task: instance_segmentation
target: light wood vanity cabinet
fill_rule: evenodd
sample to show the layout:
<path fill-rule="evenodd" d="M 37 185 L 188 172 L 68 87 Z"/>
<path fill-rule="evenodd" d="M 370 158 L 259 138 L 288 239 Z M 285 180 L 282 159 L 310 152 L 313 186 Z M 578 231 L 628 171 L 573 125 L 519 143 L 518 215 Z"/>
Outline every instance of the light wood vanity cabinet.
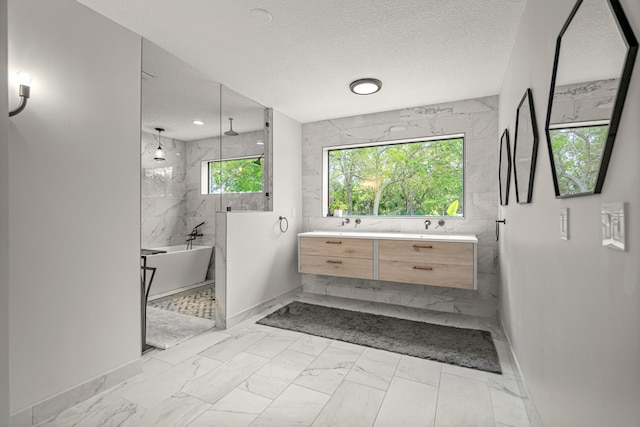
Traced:
<path fill-rule="evenodd" d="M 332 233 L 311 232 L 299 234 L 299 271 L 303 273 L 388 281 L 469 289 L 476 289 L 476 250 L 477 238 L 473 236 L 431 236 L 412 239 L 412 235 L 388 233 Z"/>
<path fill-rule="evenodd" d="M 301 237 L 299 247 L 299 268 L 301 272 L 314 274 L 367 279 L 374 279 L 374 271 L 373 240 L 369 239 L 321 237 Z"/>
<path fill-rule="evenodd" d="M 426 285 L 432 285 L 470 289 L 474 289 L 474 243 L 460 243 L 400 240 L 380 240 L 378 256 L 378 276 L 379 280 L 403 282 Z"/>

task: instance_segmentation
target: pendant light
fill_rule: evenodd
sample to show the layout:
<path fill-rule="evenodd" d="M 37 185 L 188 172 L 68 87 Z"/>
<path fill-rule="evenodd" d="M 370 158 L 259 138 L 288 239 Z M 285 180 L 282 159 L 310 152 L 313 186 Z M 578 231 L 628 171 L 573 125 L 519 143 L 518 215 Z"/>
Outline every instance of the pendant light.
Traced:
<path fill-rule="evenodd" d="M 233 118 L 229 118 L 230 124 L 230 130 L 229 130 L 223 133 L 228 136 L 235 136 L 239 135 L 238 133 L 233 130 L 232 125 Z"/>
<path fill-rule="evenodd" d="M 158 131 L 158 147 L 155 152 L 154 159 L 154 160 L 158 162 L 162 162 L 166 160 L 164 151 L 163 150 L 161 146 L 161 133 L 166 129 L 160 128 L 155 128 L 156 131 Z"/>

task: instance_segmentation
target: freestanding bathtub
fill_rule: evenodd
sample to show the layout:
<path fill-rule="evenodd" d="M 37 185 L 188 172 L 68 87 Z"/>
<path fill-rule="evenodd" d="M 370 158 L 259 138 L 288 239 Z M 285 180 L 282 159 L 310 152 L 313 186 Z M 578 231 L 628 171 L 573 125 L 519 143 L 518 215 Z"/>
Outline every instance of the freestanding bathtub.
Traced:
<path fill-rule="evenodd" d="M 167 253 L 147 256 L 147 266 L 157 268 L 149 293 L 150 296 L 169 294 L 183 290 L 188 287 L 205 281 L 213 248 L 213 246 L 193 246 L 192 249 L 186 250 L 186 245 L 181 245 L 177 246 L 161 247 L 155 249 L 167 251 Z"/>

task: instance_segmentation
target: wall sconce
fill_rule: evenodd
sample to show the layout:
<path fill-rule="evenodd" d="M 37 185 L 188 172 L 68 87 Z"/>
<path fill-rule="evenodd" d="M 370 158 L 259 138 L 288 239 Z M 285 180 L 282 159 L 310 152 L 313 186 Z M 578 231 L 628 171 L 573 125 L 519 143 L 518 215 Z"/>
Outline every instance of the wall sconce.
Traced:
<path fill-rule="evenodd" d="M 155 128 L 156 131 L 158 131 L 158 147 L 155 152 L 154 159 L 154 160 L 158 162 L 162 162 L 166 160 L 164 151 L 163 150 L 161 146 L 161 132 L 165 131 L 164 130 L 163 128 Z"/>
<path fill-rule="evenodd" d="M 17 74 L 19 85 L 19 94 L 21 101 L 18 107 L 14 110 L 9 112 L 9 117 L 13 117 L 23 111 L 27 104 L 27 100 L 30 96 L 30 87 L 31 79 L 28 73 L 24 72 L 20 72 Z"/>

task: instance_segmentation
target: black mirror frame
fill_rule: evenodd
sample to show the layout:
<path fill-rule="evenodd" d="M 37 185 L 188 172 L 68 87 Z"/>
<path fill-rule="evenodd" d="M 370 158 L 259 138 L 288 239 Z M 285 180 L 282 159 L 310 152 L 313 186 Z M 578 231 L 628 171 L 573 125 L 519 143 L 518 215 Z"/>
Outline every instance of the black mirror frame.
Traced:
<path fill-rule="evenodd" d="M 556 198 L 568 198 L 601 193 L 613 147 L 628 88 L 638 49 L 638 42 L 626 17 L 619 0 L 606 0 L 615 19 L 622 36 L 627 45 L 628 49 L 612 114 L 606 141 L 603 151 L 600 167 L 593 192 L 587 192 L 561 195 L 560 193 L 553 153 L 551 138 L 549 130 L 555 89 L 555 85 L 562 38 L 583 1 L 577 0 L 576 4 L 572 10 L 557 39 L 546 121 L 545 130 L 555 193 Z"/>
<path fill-rule="evenodd" d="M 499 183 L 500 199 L 500 205 L 508 205 L 511 174 L 512 167 L 511 152 L 508 129 L 505 129 L 500 139 L 499 167 L 498 172 Z M 502 176 L 503 166 L 503 162 L 506 162 L 507 168 L 507 175 L 505 180 Z M 506 153 L 502 150 L 506 147 Z M 506 158 L 502 155 L 506 154 Z"/>
<path fill-rule="evenodd" d="M 531 203 L 532 199 L 535 172 L 539 139 L 537 123 L 531 89 L 527 88 L 524 95 L 517 108 L 513 156 L 513 164 L 515 185 L 516 199 L 517 203 Z M 518 129 L 521 117 L 520 116 L 520 109 L 527 100 L 530 112 L 530 117 L 529 117 L 533 135 L 533 140 L 531 158 L 531 164 L 528 176 L 527 191 L 527 199 L 522 201 L 518 190 L 518 172 L 517 168 L 516 155 L 518 147 Z"/>

